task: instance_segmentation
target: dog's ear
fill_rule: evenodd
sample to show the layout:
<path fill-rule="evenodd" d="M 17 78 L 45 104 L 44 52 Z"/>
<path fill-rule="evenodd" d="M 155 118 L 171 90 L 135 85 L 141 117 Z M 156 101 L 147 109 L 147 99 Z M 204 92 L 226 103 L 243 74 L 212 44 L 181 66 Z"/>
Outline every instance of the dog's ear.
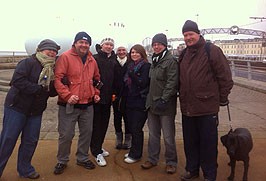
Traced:
<path fill-rule="evenodd" d="M 227 142 L 228 134 L 225 135 L 220 137 L 220 139 L 223 145 L 226 146 Z"/>

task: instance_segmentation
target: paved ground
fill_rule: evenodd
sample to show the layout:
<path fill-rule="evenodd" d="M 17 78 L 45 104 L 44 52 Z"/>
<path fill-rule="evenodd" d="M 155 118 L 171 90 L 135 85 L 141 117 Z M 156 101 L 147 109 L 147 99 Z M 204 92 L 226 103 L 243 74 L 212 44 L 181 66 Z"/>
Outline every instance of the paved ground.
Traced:
<path fill-rule="evenodd" d="M 185 160 L 183 149 L 181 122 L 179 107 L 176 119 L 176 139 L 179 161 L 176 175 L 167 175 L 164 170 L 165 165 L 163 156 L 164 148 L 162 143 L 160 161 L 158 166 L 150 170 L 142 170 L 139 165 L 144 162 L 147 157 L 147 146 L 148 130 L 146 126 L 144 127 L 145 135 L 144 152 L 143 159 L 139 162 L 130 165 L 123 162 L 123 157 L 126 152 L 125 150 L 119 151 L 114 148 L 115 140 L 113 118 L 111 117 L 110 123 L 104 146 L 111 154 L 107 159 L 108 165 L 103 168 L 97 167 L 93 170 L 86 170 L 80 167 L 75 164 L 75 154 L 77 142 L 78 130 L 76 128 L 76 136 L 73 142 L 72 149 L 71 160 L 64 174 L 57 176 L 53 175 L 53 168 L 56 163 L 57 143 L 58 134 L 57 131 L 57 111 L 56 98 L 50 98 L 48 107 L 44 114 L 41 131 L 41 137 L 35 154 L 32 161 L 34 166 L 41 175 L 40 180 L 56 180 L 60 181 L 85 180 L 110 180 L 114 181 L 121 180 L 125 181 L 164 180 L 166 181 L 179 180 L 180 174 L 184 172 Z M 235 81 L 237 85 L 235 85 L 230 96 L 230 109 L 232 121 L 233 122 L 229 123 L 227 109 L 224 107 L 221 108 L 220 115 L 219 136 L 224 135 L 230 128 L 231 123 L 233 128 L 242 127 L 248 128 L 252 133 L 254 144 L 254 148 L 250 154 L 250 158 L 249 180 L 254 181 L 260 181 L 265 180 L 266 176 L 265 170 L 266 156 L 265 147 L 266 149 L 266 94 L 262 92 L 266 90 L 266 84 L 259 82 L 236 78 Z M 229 174 L 230 169 L 227 163 L 229 159 L 224 148 L 219 140 L 218 174 L 217 181 L 221 181 L 225 180 Z M 8 163 L 1 180 L 6 181 L 21 180 L 17 175 L 16 168 L 17 150 L 19 145 L 17 145 Z M 0 91 L 0 129 L 2 129 L 3 103 L 6 93 Z M 236 180 L 241 180 L 243 172 L 243 162 L 238 162 L 236 168 Z M 0 73 L 0 78 L 8 77 L 5 71 L 4 75 Z M 252 88 L 257 88 L 260 92 L 252 90 Z M 203 180 L 202 174 L 198 180 Z"/>

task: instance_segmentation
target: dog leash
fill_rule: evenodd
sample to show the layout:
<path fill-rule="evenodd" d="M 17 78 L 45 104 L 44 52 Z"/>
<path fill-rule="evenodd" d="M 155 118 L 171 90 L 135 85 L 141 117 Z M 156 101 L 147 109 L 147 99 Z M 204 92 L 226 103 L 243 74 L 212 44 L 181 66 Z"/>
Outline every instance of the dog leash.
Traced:
<path fill-rule="evenodd" d="M 227 104 L 227 108 L 229 120 L 230 126 L 230 131 L 234 130 L 233 129 L 232 126 L 232 123 L 230 113 L 229 104 Z"/>

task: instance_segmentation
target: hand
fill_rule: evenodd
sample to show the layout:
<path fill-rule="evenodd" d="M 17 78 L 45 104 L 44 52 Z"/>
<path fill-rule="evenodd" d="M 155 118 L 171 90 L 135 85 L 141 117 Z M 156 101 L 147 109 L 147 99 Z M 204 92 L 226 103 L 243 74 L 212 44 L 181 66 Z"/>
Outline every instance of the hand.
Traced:
<path fill-rule="evenodd" d="M 226 102 L 220 102 L 220 106 L 227 106 L 229 104 L 229 100 L 224 101 Z"/>
<path fill-rule="evenodd" d="M 68 76 L 63 76 L 65 77 L 61 78 L 61 83 L 62 81 L 63 85 L 70 85 L 70 83 L 67 77 Z"/>
<path fill-rule="evenodd" d="M 157 111 L 161 112 L 166 110 L 167 108 L 167 102 L 161 98 L 160 99 L 156 101 L 155 105 L 155 109 L 154 107 L 155 111 Z"/>
<path fill-rule="evenodd" d="M 112 96 L 112 101 L 113 103 L 116 99 L 116 95 L 114 93 Z"/>
<path fill-rule="evenodd" d="M 67 102 L 70 104 L 76 104 L 78 102 L 79 98 L 77 95 L 72 95 L 68 100 Z"/>
<path fill-rule="evenodd" d="M 94 102 L 97 103 L 100 101 L 100 96 L 99 95 L 95 95 L 94 98 Z"/>

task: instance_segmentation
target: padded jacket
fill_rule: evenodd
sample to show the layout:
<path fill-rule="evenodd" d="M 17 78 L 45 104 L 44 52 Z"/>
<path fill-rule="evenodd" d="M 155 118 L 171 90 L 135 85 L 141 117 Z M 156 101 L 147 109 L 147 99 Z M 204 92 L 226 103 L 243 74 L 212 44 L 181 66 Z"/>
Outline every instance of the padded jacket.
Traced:
<path fill-rule="evenodd" d="M 199 40 L 194 46 L 188 47 L 180 64 L 180 92 L 179 96 L 182 114 L 189 116 L 198 116 L 214 114 L 219 112 L 219 108 L 220 102 L 226 102 L 231 89 L 232 89 L 233 83 L 230 67 L 228 62 L 221 49 L 213 44 L 210 45 L 209 59 L 205 47 L 206 42 L 202 36 Z"/>
<path fill-rule="evenodd" d="M 159 61 L 157 65 L 152 64 L 149 72 L 150 82 L 149 92 L 147 97 L 146 104 L 146 109 L 149 109 L 153 114 L 171 116 L 176 114 L 177 93 L 178 87 L 178 70 L 177 72 L 178 66 L 176 59 L 175 61 L 170 51 L 167 51 L 166 55 L 161 59 Z M 164 105 L 168 108 L 165 110 L 157 110 L 155 109 L 156 103 L 160 98 L 166 101 L 166 105 Z"/>
<path fill-rule="evenodd" d="M 76 95 L 80 98 L 77 104 L 85 104 L 92 103 L 94 95 L 99 95 L 100 91 L 93 86 L 93 79 L 100 80 L 100 76 L 99 71 L 97 64 L 90 51 L 88 53 L 87 58 L 85 64 L 83 64 L 81 57 L 77 54 L 75 49 L 73 46 L 71 49 L 61 54 L 56 62 L 55 71 L 55 87 L 59 95 L 58 100 L 59 103 L 66 103 L 72 95 Z M 65 75 L 69 81 L 69 85 L 64 85 L 61 80 Z"/>
<path fill-rule="evenodd" d="M 43 67 L 34 54 L 31 57 L 21 60 L 17 65 L 13 75 L 10 83 L 11 87 L 7 94 L 5 101 L 5 106 L 9 108 L 13 109 L 28 116 L 41 115 L 47 106 L 47 101 L 50 96 L 56 96 L 57 94 L 52 82 L 51 82 L 49 91 L 45 90 L 42 86 L 38 85 L 38 79 Z"/>

